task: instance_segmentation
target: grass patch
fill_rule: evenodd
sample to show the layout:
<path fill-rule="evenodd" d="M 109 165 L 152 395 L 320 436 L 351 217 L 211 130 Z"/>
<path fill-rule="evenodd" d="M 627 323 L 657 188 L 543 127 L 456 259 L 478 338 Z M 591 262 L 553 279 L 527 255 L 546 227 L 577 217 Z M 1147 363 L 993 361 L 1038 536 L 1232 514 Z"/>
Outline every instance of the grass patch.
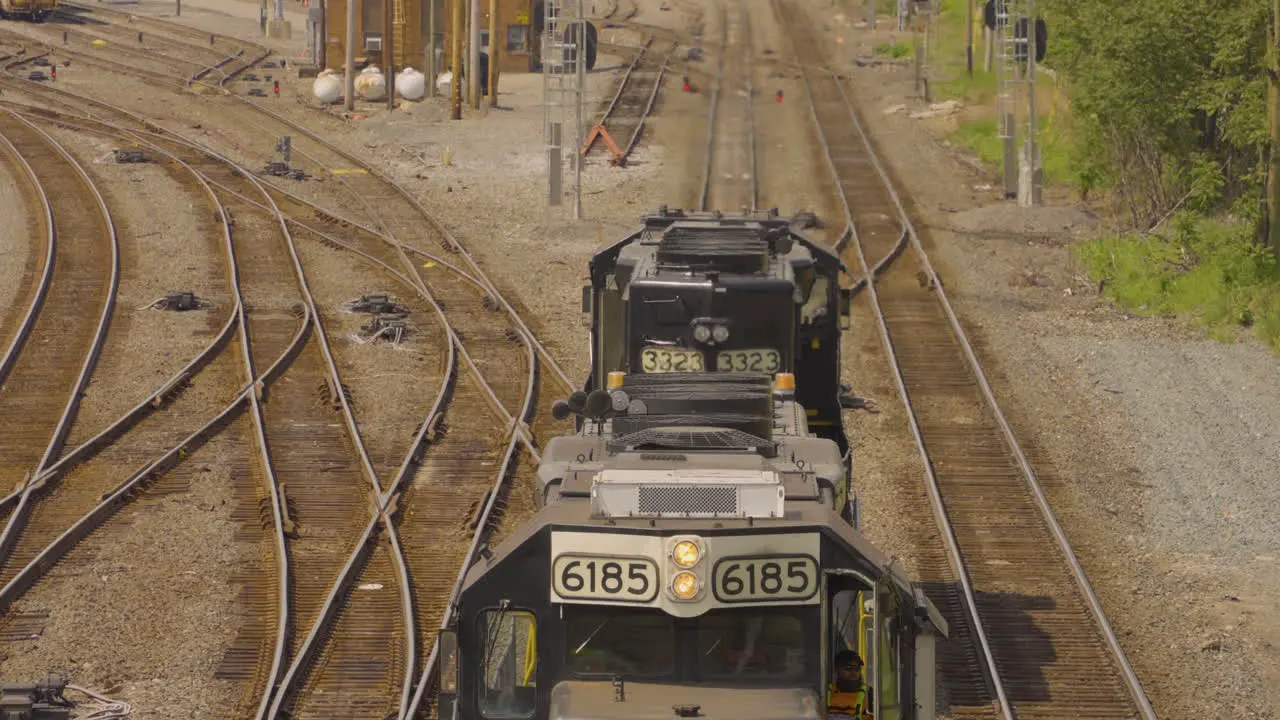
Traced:
<path fill-rule="evenodd" d="M 1060 118 L 1048 116 L 1042 119 L 1038 129 L 1042 169 L 1045 182 L 1059 184 L 1080 184 L 1080 175 L 1073 161 L 1074 145 L 1066 123 Z M 997 120 L 993 117 L 984 117 L 961 123 L 951 135 L 951 141 L 975 153 L 984 167 L 996 172 L 1003 166 L 1003 146 L 998 134 Z"/>
<path fill-rule="evenodd" d="M 906 58 L 912 54 L 913 50 L 909 44 L 902 42 L 896 43 L 881 43 L 874 46 L 873 51 L 875 54 L 882 55 L 898 59 Z"/>
<path fill-rule="evenodd" d="M 1230 223 L 1186 213 L 1171 218 L 1168 230 L 1147 235 L 1134 233 L 1091 241 L 1077 248 L 1078 257 L 1093 279 L 1104 282 L 1104 294 L 1117 305 L 1141 314 L 1190 316 L 1207 325 L 1213 338 L 1226 339 L 1223 330 L 1238 327 L 1252 328 L 1257 335 L 1274 348 L 1280 351 L 1280 263 L 1273 254 L 1253 242 L 1253 227 L 1247 223 Z"/>

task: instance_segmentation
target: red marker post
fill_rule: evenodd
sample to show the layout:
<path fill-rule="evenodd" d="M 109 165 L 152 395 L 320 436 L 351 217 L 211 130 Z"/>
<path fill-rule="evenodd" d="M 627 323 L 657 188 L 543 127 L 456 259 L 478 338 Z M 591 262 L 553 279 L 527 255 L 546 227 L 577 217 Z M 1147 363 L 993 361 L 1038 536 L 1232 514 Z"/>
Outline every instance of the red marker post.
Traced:
<path fill-rule="evenodd" d="M 56 64 L 51 67 L 51 80 L 56 82 L 57 76 Z"/>
<path fill-rule="evenodd" d="M 279 80 L 273 82 L 273 92 L 278 100 L 280 93 Z"/>
<path fill-rule="evenodd" d="M 782 89 L 778 89 L 776 92 L 776 103 L 782 103 L 783 101 L 784 94 Z"/>

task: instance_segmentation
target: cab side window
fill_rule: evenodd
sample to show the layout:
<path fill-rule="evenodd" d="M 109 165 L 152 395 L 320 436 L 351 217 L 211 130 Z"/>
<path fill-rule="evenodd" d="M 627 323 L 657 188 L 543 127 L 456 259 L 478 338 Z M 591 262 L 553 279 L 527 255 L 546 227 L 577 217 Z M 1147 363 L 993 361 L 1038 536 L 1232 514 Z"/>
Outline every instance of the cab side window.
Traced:
<path fill-rule="evenodd" d="M 484 644 L 481 648 L 481 685 L 479 689 L 479 709 L 486 718 L 526 718 L 532 716 L 536 708 L 536 618 L 532 612 L 500 609 L 483 612 L 478 621 L 478 636 Z"/>

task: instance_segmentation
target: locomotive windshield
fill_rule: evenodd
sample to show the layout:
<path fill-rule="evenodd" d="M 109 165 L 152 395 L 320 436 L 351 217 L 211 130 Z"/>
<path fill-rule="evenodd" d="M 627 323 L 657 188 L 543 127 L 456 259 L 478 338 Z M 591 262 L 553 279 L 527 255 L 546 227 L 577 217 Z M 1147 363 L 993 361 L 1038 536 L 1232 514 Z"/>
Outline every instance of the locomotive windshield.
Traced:
<path fill-rule="evenodd" d="M 581 679 L 606 676 L 697 682 L 734 682 L 742 680 L 777 681 L 801 680 L 805 677 L 808 647 L 803 618 L 814 610 L 797 608 L 753 608 L 714 610 L 691 620 L 675 618 L 657 609 L 620 609 L 596 607 L 565 607 L 567 669 Z"/>

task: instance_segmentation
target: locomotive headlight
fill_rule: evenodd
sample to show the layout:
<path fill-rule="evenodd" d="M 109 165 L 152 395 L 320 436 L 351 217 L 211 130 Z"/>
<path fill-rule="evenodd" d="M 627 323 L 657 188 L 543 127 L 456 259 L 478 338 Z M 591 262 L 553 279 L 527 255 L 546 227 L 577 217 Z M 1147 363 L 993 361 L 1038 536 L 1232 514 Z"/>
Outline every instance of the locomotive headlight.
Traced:
<path fill-rule="evenodd" d="M 711 337 L 712 331 L 707 325 L 697 325 L 694 330 L 694 337 L 697 342 L 706 343 Z"/>
<path fill-rule="evenodd" d="M 690 568 L 696 565 L 700 558 L 699 548 L 695 542 L 688 540 L 682 540 L 675 545 L 672 554 L 672 558 L 677 565 L 682 568 Z"/>
<path fill-rule="evenodd" d="M 697 578 L 692 572 L 686 571 L 678 572 L 673 578 L 671 587 L 673 592 L 676 597 L 682 600 L 689 600 L 695 597 L 699 591 Z"/>
<path fill-rule="evenodd" d="M 729 330 L 726 326 L 718 325 L 713 328 L 712 334 L 714 339 L 717 343 L 724 343 L 729 338 Z"/>

